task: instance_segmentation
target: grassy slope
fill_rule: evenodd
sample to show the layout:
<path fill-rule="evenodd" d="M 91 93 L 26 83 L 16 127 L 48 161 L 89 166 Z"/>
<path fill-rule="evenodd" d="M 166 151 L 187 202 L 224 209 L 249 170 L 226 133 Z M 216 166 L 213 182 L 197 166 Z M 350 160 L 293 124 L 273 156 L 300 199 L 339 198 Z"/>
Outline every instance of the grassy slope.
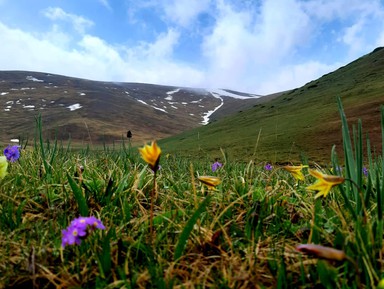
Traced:
<path fill-rule="evenodd" d="M 353 125 L 358 118 L 362 119 L 365 132 L 369 134 L 373 144 L 380 140 L 380 116 L 379 109 L 384 100 L 382 89 L 384 85 L 384 49 L 378 49 L 335 71 L 266 103 L 256 105 L 250 109 L 220 120 L 203 127 L 189 131 L 173 137 L 161 140 L 160 143 L 166 152 L 213 159 L 221 156 L 220 148 L 222 148 L 230 158 L 240 160 L 248 160 L 253 156 L 256 161 L 269 161 L 276 162 L 297 161 L 301 158 L 309 158 L 313 161 L 321 162 L 329 160 L 329 152 L 334 143 L 339 151 L 341 147 L 341 126 L 335 98 L 341 96 L 348 119 Z"/>

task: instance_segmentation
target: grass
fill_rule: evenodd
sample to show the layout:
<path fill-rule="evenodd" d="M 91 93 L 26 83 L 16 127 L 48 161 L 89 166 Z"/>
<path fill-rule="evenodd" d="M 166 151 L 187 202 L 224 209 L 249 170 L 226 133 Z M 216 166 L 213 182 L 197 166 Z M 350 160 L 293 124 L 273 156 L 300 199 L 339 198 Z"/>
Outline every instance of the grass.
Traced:
<path fill-rule="evenodd" d="M 198 128 L 161 140 L 159 144 L 170 152 L 184 156 L 212 160 L 220 156 L 220 148 L 223 148 L 231 159 L 247 162 L 251 159 L 257 162 L 267 160 L 274 162 L 301 161 L 308 158 L 319 163 L 325 163 L 329 161 L 331 148 L 334 144 L 338 153 L 342 156 L 342 144 L 340 119 L 338 113 L 336 96 L 341 96 L 348 119 L 352 123 L 357 125 L 357 119 L 362 119 L 366 130 L 374 144 L 381 140 L 380 127 L 380 112 L 378 108 L 384 102 L 383 85 L 383 74 L 379 72 L 384 69 L 384 49 L 376 49 L 375 51 L 337 70 L 309 83 L 304 86 L 285 93 L 267 102 L 257 104 L 247 109 L 213 122 L 206 126 Z"/>
<path fill-rule="evenodd" d="M 119 148 L 105 146 L 103 150 L 93 151 L 86 148 L 75 151 L 56 142 L 48 143 L 38 136 L 34 143 L 23 149 L 19 161 L 9 164 L 9 173 L 0 183 L 0 259 L 0 287 L 59 288 L 374 288 L 383 276 L 383 219 L 384 169 L 383 156 L 369 152 L 365 158 L 363 152 L 363 133 L 361 125 L 354 129 L 349 129 L 342 105 L 339 100 L 339 110 L 341 118 L 344 156 L 337 155 L 335 148 L 331 151 L 328 166 L 315 167 L 330 175 L 342 166 L 342 174 L 348 180 L 333 189 L 326 198 L 314 199 L 315 192 L 305 189 L 315 181 L 304 168 L 305 181 L 297 182 L 291 175 L 276 164 L 270 172 L 264 169 L 265 162 L 234 162 L 222 150 L 223 167 L 212 173 L 209 159 L 192 159 L 170 154 L 164 149 L 156 179 L 155 198 L 151 200 L 154 173 L 140 158 L 136 150 L 125 146 Z M 97 216 L 107 229 L 94 231 L 79 245 L 61 247 L 61 232 L 78 215 Z M 343 250 L 348 257 L 342 261 L 322 259 L 298 252 L 295 246 L 312 243 Z M 209 190 L 196 180 L 198 175 L 213 175 L 221 178 L 222 182 L 215 190 Z M 154 201 L 153 236 L 149 229 L 151 201 Z M 368 177 L 362 173 L 363 165 L 369 168 Z M 381 124 L 384 130 L 384 109 Z M 342 156 L 346 164 L 338 163 Z"/>

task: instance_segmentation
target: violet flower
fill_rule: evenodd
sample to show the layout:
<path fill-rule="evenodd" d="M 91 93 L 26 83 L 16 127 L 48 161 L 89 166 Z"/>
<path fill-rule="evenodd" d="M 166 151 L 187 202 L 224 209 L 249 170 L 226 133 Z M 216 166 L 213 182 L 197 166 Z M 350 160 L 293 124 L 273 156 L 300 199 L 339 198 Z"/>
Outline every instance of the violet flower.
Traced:
<path fill-rule="evenodd" d="M 368 176 L 368 172 L 369 172 L 367 168 L 365 167 L 364 166 L 362 170 L 364 175 L 364 176 Z"/>
<path fill-rule="evenodd" d="M 73 244 L 80 245 L 83 238 L 84 240 L 88 236 L 90 232 L 97 228 L 98 229 L 104 230 L 105 227 L 100 220 L 93 216 L 87 217 L 83 217 L 81 216 L 71 221 L 70 225 L 66 229 L 62 230 L 62 246 L 64 249 L 66 245 L 75 245 Z"/>
<path fill-rule="evenodd" d="M 216 162 L 212 164 L 211 169 L 212 167 L 212 172 L 214 172 L 218 169 L 223 166 L 220 162 L 216 161 Z"/>
<path fill-rule="evenodd" d="M 12 162 L 14 162 L 18 160 L 20 156 L 20 152 L 19 150 L 20 146 L 18 145 L 10 146 L 9 144 L 4 150 L 4 155 L 7 159 L 7 161 Z"/>
<path fill-rule="evenodd" d="M 265 170 L 270 171 L 274 168 L 273 167 L 270 163 L 267 163 L 264 167 Z"/>

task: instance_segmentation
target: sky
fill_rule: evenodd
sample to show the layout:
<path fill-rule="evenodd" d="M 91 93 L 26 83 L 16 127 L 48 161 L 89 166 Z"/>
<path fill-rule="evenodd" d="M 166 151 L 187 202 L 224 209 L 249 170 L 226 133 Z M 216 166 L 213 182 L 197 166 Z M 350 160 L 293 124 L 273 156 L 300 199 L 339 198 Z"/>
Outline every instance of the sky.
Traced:
<path fill-rule="evenodd" d="M 380 46 L 384 46 L 384 0 L 140 0 L 0 0 L 0 70 L 25 70 L 52 73 L 95 80 L 121 82 L 137 82 L 199 88 L 219 88 L 264 95 L 299 87 L 359 58 Z"/>

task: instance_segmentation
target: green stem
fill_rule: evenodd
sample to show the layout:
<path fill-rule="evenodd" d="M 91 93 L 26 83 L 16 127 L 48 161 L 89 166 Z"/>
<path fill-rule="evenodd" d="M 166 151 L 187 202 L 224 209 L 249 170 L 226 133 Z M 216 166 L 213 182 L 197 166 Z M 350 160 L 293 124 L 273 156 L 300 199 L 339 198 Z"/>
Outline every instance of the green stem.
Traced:
<path fill-rule="evenodd" d="M 153 187 L 151 191 L 151 198 L 150 215 L 150 241 L 152 244 L 153 240 L 153 224 L 154 206 L 154 199 L 156 187 L 156 170 L 154 170 Z"/>

